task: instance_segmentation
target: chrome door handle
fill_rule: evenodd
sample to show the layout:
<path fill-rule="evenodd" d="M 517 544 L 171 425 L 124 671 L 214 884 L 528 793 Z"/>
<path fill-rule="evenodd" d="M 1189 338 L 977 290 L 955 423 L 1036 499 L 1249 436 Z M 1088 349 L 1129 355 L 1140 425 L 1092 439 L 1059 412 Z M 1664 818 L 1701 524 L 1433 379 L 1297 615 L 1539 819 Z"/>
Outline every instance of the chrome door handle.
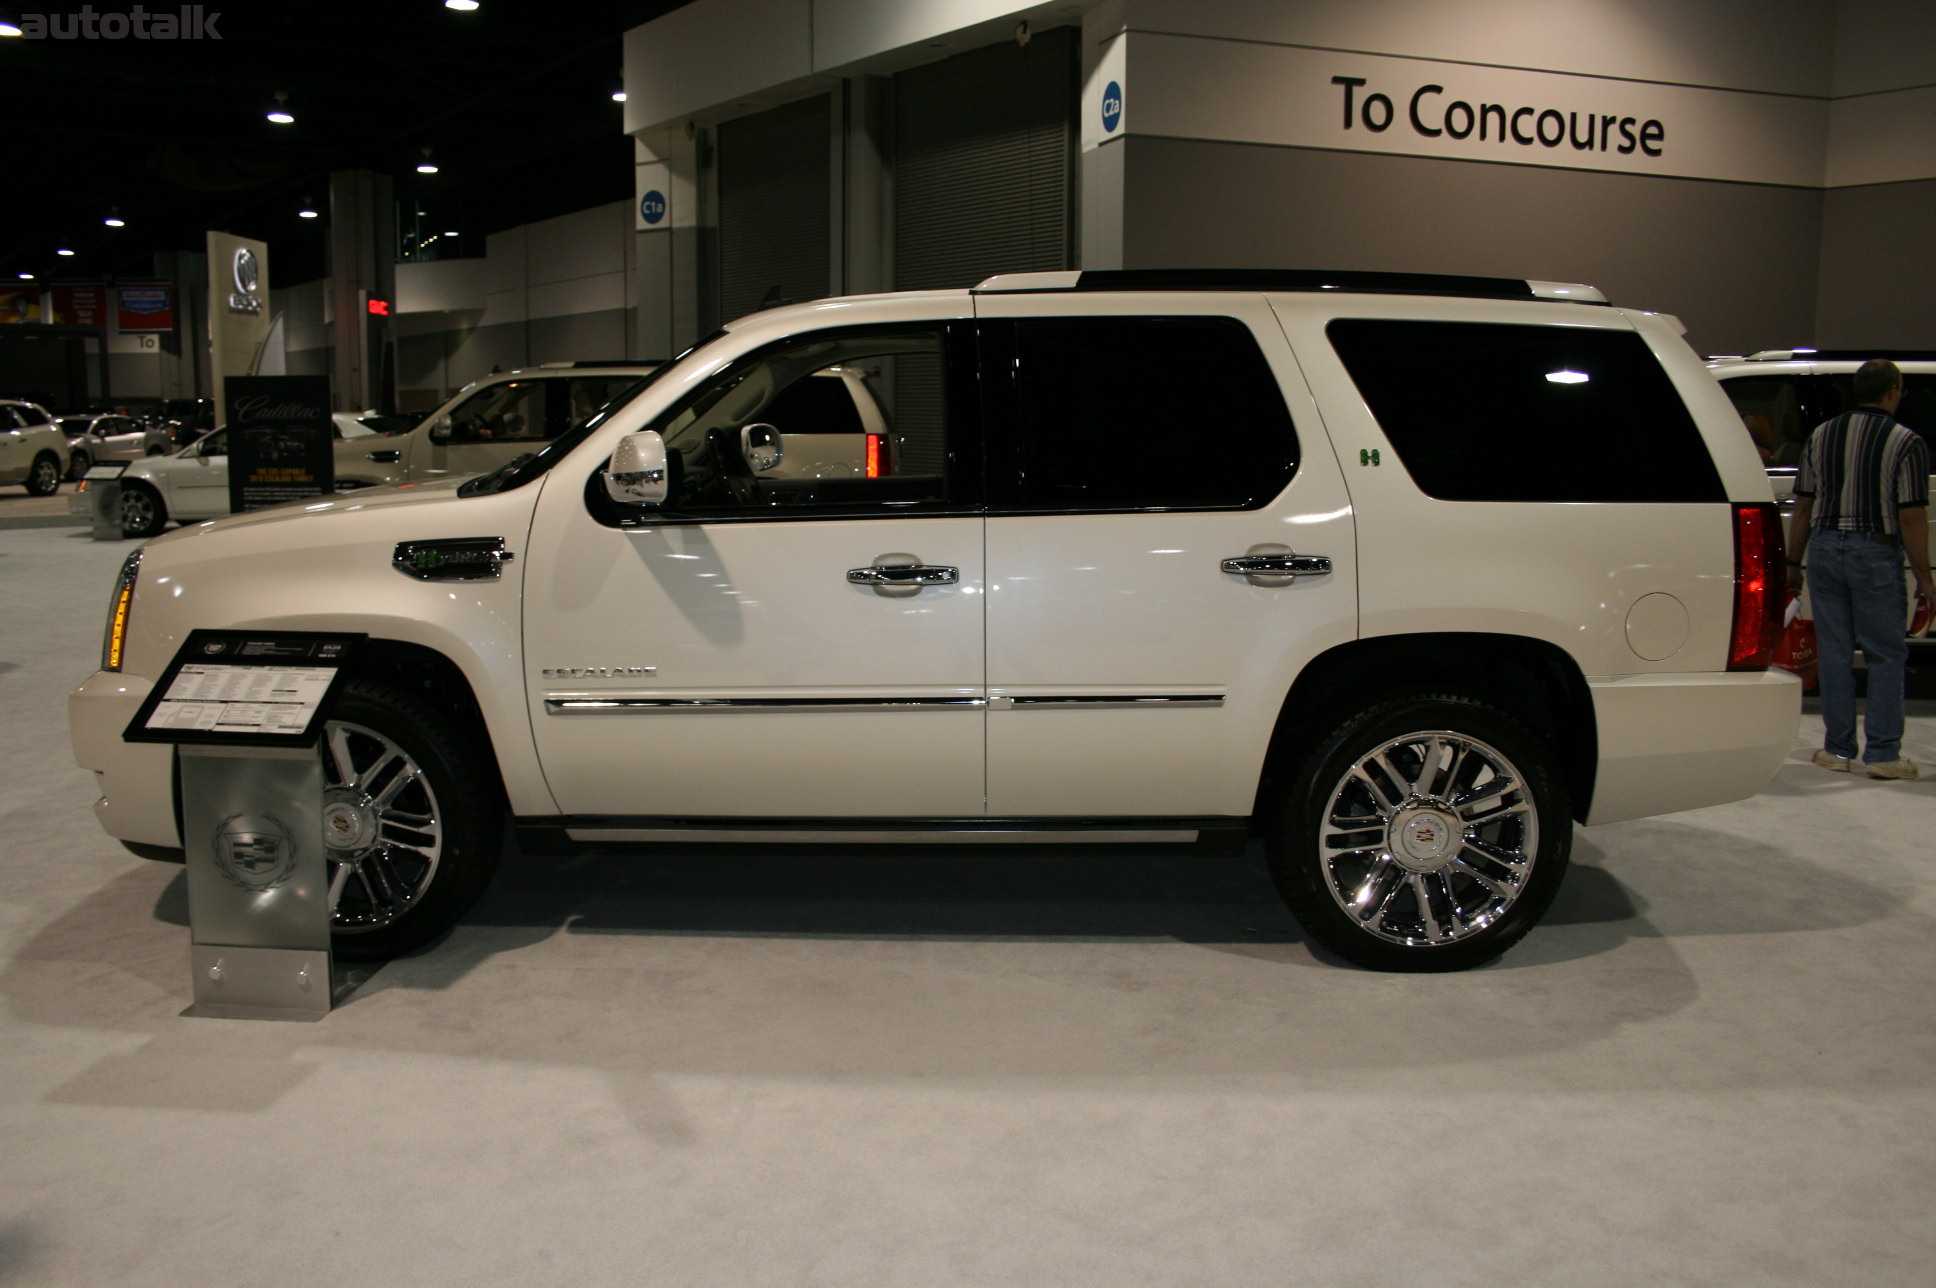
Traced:
<path fill-rule="evenodd" d="M 1327 556 L 1301 555 L 1284 551 L 1258 553 L 1223 559 L 1220 565 L 1222 572 L 1244 576 L 1257 585 L 1273 585 L 1290 584 L 1300 575 L 1324 575 L 1333 572 L 1333 561 Z"/>
<path fill-rule="evenodd" d="M 870 586 L 879 594 L 892 597 L 904 597 L 918 594 L 923 587 L 958 584 L 960 571 L 955 567 L 922 564 L 915 556 L 900 554 L 886 554 L 878 557 L 872 566 L 847 570 L 846 578 L 849 583 Z"/>

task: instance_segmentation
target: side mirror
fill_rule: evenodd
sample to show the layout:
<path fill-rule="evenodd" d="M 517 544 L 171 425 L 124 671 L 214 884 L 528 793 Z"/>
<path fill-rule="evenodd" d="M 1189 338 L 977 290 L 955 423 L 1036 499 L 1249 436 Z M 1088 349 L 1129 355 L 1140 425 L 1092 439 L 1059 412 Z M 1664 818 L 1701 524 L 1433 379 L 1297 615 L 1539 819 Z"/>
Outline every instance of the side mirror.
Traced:
<path fill-rule="evenodd" d="M 757 474 L 771 471 L 779 466 L 784 458 L 784 448 L 781 434 L 774 425 L 763 423 L 745 425 L 740 432 L 740 444 L 741 454 L 750 470 Z"/>
<path fill-rule="evenodd" d="M 450 423 L 446 418 L 434 423 L 428 431 L 428 436 L 432 442 L 443 444 L 450 443 L 452 436 Z"/>
<path fill-rule="evenodd" d="M 622 503 L 658 506 L 665 502 L 669 493 L 666 446 L 660 434 L 650 429 L 629 434 L 620 439 L 603 476 L 607 494 L 612 500 Z"/>

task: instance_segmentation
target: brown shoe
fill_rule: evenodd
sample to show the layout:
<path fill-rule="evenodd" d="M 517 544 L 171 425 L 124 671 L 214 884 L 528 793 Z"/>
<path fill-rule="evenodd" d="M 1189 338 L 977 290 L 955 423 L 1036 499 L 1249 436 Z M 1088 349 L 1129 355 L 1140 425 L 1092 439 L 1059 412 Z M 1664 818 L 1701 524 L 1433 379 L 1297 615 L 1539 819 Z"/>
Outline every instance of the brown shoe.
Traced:
<path fill-rule="evenodd" d="M 1849 759 L 1836 756 L 1824 749 L 1819 749 L 1813 754 L 1812 761 L 1817 766 L 1837 772 L 1850 772 L 1852 763 Z"/>
<path fill-rule="evenodd" d="M 1921 775 L 1918 766 L 1911 760 L 1906 758 L 1893 761 L 1869 763 L 1866 768 L 1869 777 L 1876 779 L 1901 780 L 1916 780 Z"/>

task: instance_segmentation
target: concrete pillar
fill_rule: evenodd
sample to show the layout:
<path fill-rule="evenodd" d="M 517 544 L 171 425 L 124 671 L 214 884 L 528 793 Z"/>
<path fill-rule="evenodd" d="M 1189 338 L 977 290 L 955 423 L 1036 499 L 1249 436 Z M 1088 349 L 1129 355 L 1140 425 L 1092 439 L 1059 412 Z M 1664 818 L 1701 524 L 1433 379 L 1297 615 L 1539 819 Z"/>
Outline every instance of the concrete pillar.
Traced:
<path fill-rule="evenodd" d="M 373 317 L 367 307 L 370 298 L 395 302 L 395 232 L 391 178 L 365 170 L 332 172 L 330 179 L 330 242 L 332 277 L 331 371 L 337 410 L 390 409 L 394 399 L 393 334 L 389 318 Z"/>

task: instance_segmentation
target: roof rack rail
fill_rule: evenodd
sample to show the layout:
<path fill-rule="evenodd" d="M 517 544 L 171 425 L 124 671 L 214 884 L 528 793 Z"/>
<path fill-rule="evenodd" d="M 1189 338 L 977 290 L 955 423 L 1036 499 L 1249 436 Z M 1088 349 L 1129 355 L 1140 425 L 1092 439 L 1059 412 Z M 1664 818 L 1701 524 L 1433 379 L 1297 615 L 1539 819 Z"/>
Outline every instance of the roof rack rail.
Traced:
<path fill-rule="evenodd" d="M 1926 361 L 1936 360 L 1936 350 L 1927 349 L 1880 348 L 1868 349 L 1846 348 L 1830 348 L 1814 349 L 1805 347 L 1786 350 L 1761 350 L 1749 356 L 1749 360 L 1766 361 L 1786 361 L 1790 360 L 1813 361 L 1863 361 L 1875 359 Z"/>
<path fill-rule="evenodd" d="M 1588 285 L 1490 277 L 1348 270 L 1258 269 L 1133 269 L 1000 274 L 984 280 L 972 289 L 983 294 L 1088 291 L 1248 290 L 1291 292 L 1340 291 L 1365 293 L 1555 300 L 1606 304 L 1602 292 Z"/>

